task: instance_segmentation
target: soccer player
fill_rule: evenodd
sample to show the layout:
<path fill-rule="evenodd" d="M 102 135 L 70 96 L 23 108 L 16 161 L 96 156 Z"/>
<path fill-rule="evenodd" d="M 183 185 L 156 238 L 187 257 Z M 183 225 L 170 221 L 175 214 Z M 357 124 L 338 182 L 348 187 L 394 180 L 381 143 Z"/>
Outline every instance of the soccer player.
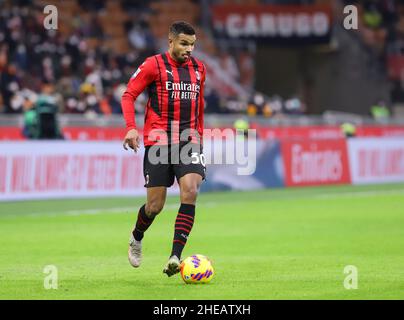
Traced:
<path fill-rule="evenodd" d="M 170 25 L 168 37 L 169 47 L 168 52 L 148 57 L 132 76 L 122 97 L 121 103 L 127 130 L 123 145 L 127 151 L 127 145 L 136 152 L 139 147 L 139 134 L 136 128 L 134 107 L 134 103 L 139 94 L 147 88 L 149 96 L 145 112 L 143 139 L 145 150 L 143 166 L 145 185 L 147 189 L 147 201 L 139 210 L 135 226 L 130 237 L 128 255 L 130 264 L 134 267 L 139 267 L 142 259 L 142 241 L 144 234 L 164 207 L 168 187 L 172 186 L 176 177 L 180 190 L 180 204 L 175 223 L 171 254 L 163 272 L 170 276 L 179 272 L 181 255 L 194 223 L 196 198 L 199 188 L 205 176 L 205 163 L 202 151 L 202 140 L 204 113 L 204 100 L 203 95 L 206 72 L 204 64 L 197 59 L 191 56 L 196 40 L 195 29 L 189 24 L 180 20 Z"/>

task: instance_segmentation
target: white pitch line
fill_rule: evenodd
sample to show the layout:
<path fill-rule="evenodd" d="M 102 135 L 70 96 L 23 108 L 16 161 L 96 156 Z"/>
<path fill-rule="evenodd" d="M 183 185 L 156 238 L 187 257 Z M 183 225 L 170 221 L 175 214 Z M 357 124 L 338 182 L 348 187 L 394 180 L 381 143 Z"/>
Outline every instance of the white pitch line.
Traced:
<path fill-rule="evenodd" d="M 137 211 L 139 209 L 135 206 L 131 207 L 123 207 L 101 208 L 91 209 L 75 210 L 71 210 L 62 212 L 62 214 L 74 216 L 81 215 L 94 215 L 102 213 L 124 213 L 128 211 L 133 212 Z M 175 204 L 166 204 L 163 209 L 173 209 L 178 208 L 179 205 Z"/>
<path fill-rule="evenodd" d="M 374 196 L 395 195 L 403 195 L 404 197 L 404 189 L 396 189 L 398 190 L 393 190 L 367 191 L 349 192 L 333 193 L 314 195 L 313 198 L 320 199 L 341 198 L 362 197 Z"/>
<path fill-rule="evenodd" d="M 137 213 L 138 207 L 134 205 L 133 207 L 123 207 L 101 208 L 92 209 L 74 210 L 62 211 L 58 212 L 40 213 L 9 214 L 3 215 L 6 217 L 24 216 L 35 217 L 42 217 L 47 216 L 45 217 L 67 216 L 94 215 L 115 213 L 119 214 L 124 214 L 129 212 L 132 213 Z M 173 210 L 179 208 L 179 204 L 166 204 L 163 210 Z M 215 206 L 218 204 L 215 202 L 208 202 L 203 204 L 203 207 L 210 207 Z"/>
<path fill-rule="evenodd" d="M 354 197 L 361 198 L 371 196 L 398 195 L 404 196 L 404 189 L 398 189 L 394 190 L 381 190 L 367 191 L 326 193 L 322 194 L 294 194 L 284 197 L 285 196 L 268 198 L 268 200 L 280 201 L 294 199 L 327 199 L 350 198 Z M 102 214 L 119 213 L 123 214 L 128 212 L 132 213 L 136 213 L 138 207 L 134 205 L 133 207 L 123 207 L 101 208 L 77 210 L 70 210 L 57 212 L 41 213 L 6 214 L 3 216 L 6 217 L 25 216 L 34 217 L 41 217 L 45 216 L 50 217 L 63 216 L 97 215 Z M 199 208 L 208 207 L 214 207 L 220 204 L 231 204 L 245 202 L 245 199 L 233 199 L 229 201 L 220 200 L 220 202 L 212 201 L 199 204 Z M 174 210 L 179 208 L 179 204 L 165 204 L 164 209 Z"/>
<path fill-rule="evenodd" d="M 354 192 L 334 193 L 330 193 L 308 196 L 308 198 L 323 199 L 341 198 L 362 197 L 374 196 L 395 195 L 404 195 L 404 189 L 398 189 L 400 190 L 378 191 L 362 191 Z M 128 212 L 134 213 L 138 208 L 135 206 L 131 207 L 125 207 L 103 208 L 80 210 L 71 210 L 63 212 L 51 214 L 52 215 L 60 215 L 60 214 L 73 216 L 86 215 L 93 215 L 115 213 L 124 213 Z M 207 202 L 200 205 L 206 207 L 213 207 L 218 205 L 218 202 Z M 163 209 L 177 209 L 179 205 L 177 204 L 166 204 Z M 273 198 L 273 200 L 287 200 L 295 197 L 294 195 L 289 197 Z M 229 203 L 239 202 L 241 201 L 236 199 L 231 201 L 221 201 L 220 204 Z"/>
<path fill-rule="evenodd" d="M 127 211 L 132 211 L 136 210 L 135 207 L 117 207 L 113 208 L 103 208 L 91 209 L 75 210 L 63 211 L 59 214 L 69 215 L 71 216 L 84 215 L 94 215 L 99 214 L 104 212 L 107 213 L 123 213 Z"/>

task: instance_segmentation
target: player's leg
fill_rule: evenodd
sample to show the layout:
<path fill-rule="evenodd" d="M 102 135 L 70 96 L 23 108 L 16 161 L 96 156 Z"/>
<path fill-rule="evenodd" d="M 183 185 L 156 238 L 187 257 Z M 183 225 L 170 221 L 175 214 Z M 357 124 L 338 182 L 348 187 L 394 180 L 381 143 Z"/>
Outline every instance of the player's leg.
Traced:
<path fill-rule="evenodd" d="M 146 146 L 143 166 L 145 181 L 145 186 L 147 189 L 147 202 L 139 209 L 136 223 L 131 235 L 129 244 L 128 255 L 129 260 L 132 266 L 136 267 L 140 266 L 142 258 L 141 250 L 142 246 L 141 242 L 147 229 L 148 229 L 153 222 L 155 218 L 162 210 L 166 199 L 167 188 L 173 184 L 174 180 L 174 174 L 170 165 L 163 163 L 157 163 L 150 161 L 149 156 L 150 148 Z"/>
<path fill-rule="evenodd" d="M 145 232 L 150 226 L 153 222 L 155 218 L 163 209 L 166 198 L 167 191 L 167 187 L 152 187 L 147 189 L 147 202 L 139 210 L 137 219 L 136 224 L 132 232 L 135 240 L 140 241 L 142 240 Z"/>
<path fill-rule="evenodd" d="M 179 271 L 180 261 L 182 252 L 192 228 L 195 214 L 195 205 L 200 185 L 205 176 L 205 162 L 202 154 L 200 145 L 196 144 L 186 144 L 180 146 L 177 154 L 170 153 L 172 157 L 179 156 L 178 161 L 172 167 L 180 187 L 180 197 L 181 203 L 176 220 L 173 240 L 172 251 L 168 262 L 163 270 L 168 276 L 171 276 Z"/>
<path fill-rule="evenodd" d="M 177 216 L 175 224 L 172 251 L 170 257 L 163 271 L 165 273 L 169 276 L 171 276 L 179 272 L 181 255 L 193 226 L 195 215 L 195 208 L 198 191 L 203 179 L 205 178 L 205 167 L 204 163 L 198 162 L 200 163 L 182 164 L 174 165 L 174 169 L 180 188 L 180 196 L 181 204 Z"/>
<path fill-rule="evenodd" d="M 180 178 L 179 182 L 180 188 L 180 196 L 181 204 L 176 218 L 174 235 L 171 256 L 176 255 L 180 260 L 181 255 L 193 226 L 194 222 L 195 214 L 195 208 L 198 191 L 200 186 L 202 182 L 202 175 L 195 173 L 189 173 Z"/>
<path fill-rule="evenodd" d="M 141 263 L 142 259 L 142 240 L 146 231 L 150 226 L 153 222 L 155 218 L 161 211 L 163 209 L 166 198 L 167 191 L 167 187 L 152 187 L 147 189 L 147 202 L 139 210 L 136 223 L 131 235 L 128 252 L 128 257 L 130 264 L 134 267 L 139 267 Z"/>
<path fill-rule="evenodd" d="M 162 272 L 166 273 L 169 277 L 179 272 L 181 255 L 193 226 L 195 214 L 195 207 L 198 191 L 203 178 L 199 173 L 189 173 L 179 178 L 181 204 L 176 218 L 173 242 L 170 258 Z"/>

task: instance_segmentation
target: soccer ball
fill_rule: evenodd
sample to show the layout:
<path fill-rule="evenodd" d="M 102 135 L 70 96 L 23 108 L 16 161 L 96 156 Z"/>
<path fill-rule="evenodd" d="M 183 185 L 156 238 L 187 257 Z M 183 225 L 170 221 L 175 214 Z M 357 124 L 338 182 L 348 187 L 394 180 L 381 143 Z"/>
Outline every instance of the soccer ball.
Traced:
<path fill-rule="evenodd" d="M 206 283 L 210 282 L 214 275 L 214 271 L 211 260 L 209 260 L 206 256 L 199 254 L 194 255 L 190 256 L 185 259 L 181 262 L 180 268 L 180 272 L 181 276 L 185 283 L 189 284 Z"/>

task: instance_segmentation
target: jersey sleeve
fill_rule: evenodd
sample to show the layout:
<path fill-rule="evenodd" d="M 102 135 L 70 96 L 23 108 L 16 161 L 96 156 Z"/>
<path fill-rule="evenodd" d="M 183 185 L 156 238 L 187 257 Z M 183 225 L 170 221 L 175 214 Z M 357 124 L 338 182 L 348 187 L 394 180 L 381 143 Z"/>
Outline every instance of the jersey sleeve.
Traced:
<path fill-rule="evenodd" d="M 198 126 L 197 130 L 200 137 L 201 145 L 203 145 L 203 139 L 204 119 L 204 103 L 205 105 L 204 98 L 204 91 L 206 76 L 206 69 L 204 65 L 203 71 L 201 85 L 199 99 L 199 107 L 198 122 Z"/>
<path fill-rule="evenodd" d="M 135 112 L 135 101 L 140 94 L 155 80 L 158 74 L 155 60 L 151 57 L 145 60 L 141 66 L 140 65 L 128 82 L 127 87 L 121 98 L 121 106 L 126 125 L 126 130 L 136 129 Z"/>

